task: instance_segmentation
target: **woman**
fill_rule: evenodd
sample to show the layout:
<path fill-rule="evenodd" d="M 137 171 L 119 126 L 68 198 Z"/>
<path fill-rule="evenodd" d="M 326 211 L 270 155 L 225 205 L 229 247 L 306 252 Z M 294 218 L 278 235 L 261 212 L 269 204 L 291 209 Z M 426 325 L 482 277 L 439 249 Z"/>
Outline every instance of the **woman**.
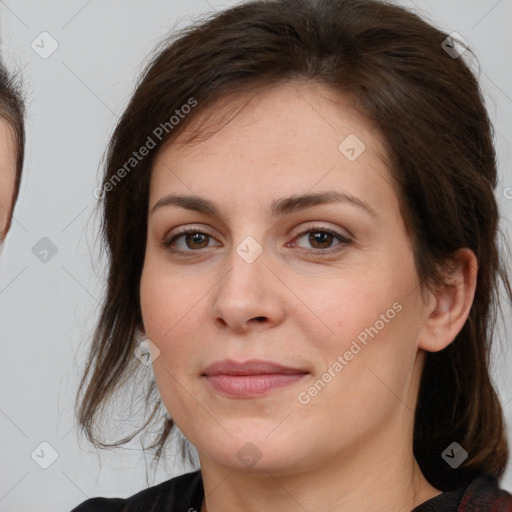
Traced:
<path fill-rule="evenodd" d="M 81 388 L 79 423 L 96 446 L 106 446 L 94 430 L 96 416 L 128 377 L 151 361 L 154 374 L 144 398 L 150 415 L 138 433 L 155 421 L 163 421 L 155 446 L 160 457 L 166 440 L 176 426 L 197 450 L 201 468 L 124 499 L 97 498 L 86 501 L 74 511 L 169 510 L 223 511 L 254 510 L 363 511 L 512 510 L 512 497 L 497 486 L 509 459 L 502 410 L 489 376 L 488 359 L 500 277 L 512 299 L 512 291 L 497 250 L 496 164 L 490 124 L 476 80 L 447 35 L 401 8 L 372 0 L 255 0 L 222 12 L 177 36 L 150 63 L 112 137 L 101 194 L 104 202 L 103 232 L 110 259 L 107 293 Z M 142 357 L 141 335 L 150 353 Z"/>
<path fill-rule="evenodd" d="M 19 89 L 2 64 L 0 63 L 0 183 L 0 247 L 2 246 L 12 221 L 12 214 L 19 190 L 24 156 L 24 137 L 23 104 Z"/>

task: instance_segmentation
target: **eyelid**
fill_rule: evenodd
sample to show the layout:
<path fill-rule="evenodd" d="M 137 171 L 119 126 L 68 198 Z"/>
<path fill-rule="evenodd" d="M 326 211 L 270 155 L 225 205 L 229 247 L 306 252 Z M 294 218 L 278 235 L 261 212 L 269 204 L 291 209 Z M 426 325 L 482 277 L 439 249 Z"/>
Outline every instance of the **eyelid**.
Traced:
<path fill-rule="evenodd" d="M 172 230 L 172 235 L 166 235 L 162 244 L 167 247 L 176 240 L 179 236 L 188 234 L 189 233 L 200 233 L 208 236 L 214 239 L 216 238 L 201 227 L 187 225 L 187 226 L 175 229 L 177 230 Z"/>
<path fill-rule="evenodd" d="M 311 221 L 302 225 L 301 230 L 297 235 L 294 235 L 294 239 L 303 235 L 308 232 L 313 231 L 325 231 L 337 236 L 345 240 L 353 240 L 354 236 L 348 229 L 339 227 L 331 227 L 326 225 L 322 225 L 322 221 Z"/>

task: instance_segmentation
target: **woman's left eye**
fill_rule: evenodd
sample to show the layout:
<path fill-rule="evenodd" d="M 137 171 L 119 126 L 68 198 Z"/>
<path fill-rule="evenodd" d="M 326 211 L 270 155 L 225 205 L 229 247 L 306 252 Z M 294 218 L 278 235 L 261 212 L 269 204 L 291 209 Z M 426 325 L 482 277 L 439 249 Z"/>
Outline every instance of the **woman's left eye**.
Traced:
<path fill-rule="evenodd" d="M 311 250 L 308 252 L 333 252 L 340 245 L 347 245 L 351 243 L 351 239 L 335 231 L 325 228 L 311 228 L 299 234 L 294 240 L 295 241 L 306 240 L 315 250 Z M 333 246 L 332 244 L 335 239 L 339 239 L 339 243 Z"/>

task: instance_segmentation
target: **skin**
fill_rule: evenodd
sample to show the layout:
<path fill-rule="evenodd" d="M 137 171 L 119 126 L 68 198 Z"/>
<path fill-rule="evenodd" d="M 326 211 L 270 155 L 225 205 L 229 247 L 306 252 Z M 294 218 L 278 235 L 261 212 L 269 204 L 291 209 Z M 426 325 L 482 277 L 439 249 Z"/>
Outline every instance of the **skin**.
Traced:
<path fill-rule="evenodd" d="M 7 121 L 0 119 L 0 240 L 3 240 L 6 234 L 7 223 L 13 206 L 12 201 L 15 183 L 15 150 L 14 143 L 10 127 Z"/>
<path fill-rule="evenodd" d="M 349 101 L 318 85 L 297 83 L 275 87 L 246 98 L 230 99 L 223 106 L 246 104 L 239 114 L 212 137 L 192 145 L 174 143 L 163 148 L 154 162 L 150 193 L 146 254 L 140 286 L 144 331 L 160 352 L 153 363 L 156 381 L 165 407 L 182 432 L 198 450 L 206 496 L 201 509 L 208 512 L 251 511 L 406 511 L 441 493 L 425 480 L 412 454 L 413 415 L 425 352 L 440 350 L 452 342 L 467 318 L 476 286 L 476 256 L 466 248 L 458 252 L 451 278 L 454 287 L 421 295 L 411 244 L 400 210 L 391 175 L 384 162 L 385 147 L 376 129 L 352 109 Z M 230 398 L 217 394 L 201 374 L 208 364 L 228 358 L 240 361 L 258 358 L 308 370 L 309 374 L 293 384 L 257 398 Z M 397 302 L 402 308 L 307 404 L 299 403 L 298 394 L 308 390 L 367 327 L 372 326 Z M 369 205 L 376 215 L 350 203 L 321 204 L 273 218 L 269 207 L 273 200 L 287 196 L 331 190 L 348 193 Z M 165 196 L 176 193 L 197 195 L 217 203 L 222 217 L 170 205 L 152 209 Z M 349 161 L 337 148 L 349 134 L 356 134 L 367 148 L 355 161 Z M 264 251 L 250 264 L 235 251 L 248 235 L 254 238 Z M 173 247 L 187 252 L 180 256 L 163 244 L 185 226 L 209 236 L 198 239 L 177 238 Z M 318 243 L 307 236 L 329 228 L 353 240 L 346 244 L 334 236 Z M 250 468 L 236 454 L 249 442 L 260 457 Z M 213 112 L 223 111 L 221 102 Z"/>

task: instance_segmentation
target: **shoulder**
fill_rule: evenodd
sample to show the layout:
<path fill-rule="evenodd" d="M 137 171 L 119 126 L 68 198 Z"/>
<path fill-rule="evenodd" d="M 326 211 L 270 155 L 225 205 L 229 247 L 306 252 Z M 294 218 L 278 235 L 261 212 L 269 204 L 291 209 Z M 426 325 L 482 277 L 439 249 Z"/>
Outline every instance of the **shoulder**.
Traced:
<path fill-rule="evenodd" d="M 151 510 L 166 512 L 178 509 L 187 512 L 190 508 L 199 510 L 203 495 L 202 480 L 200 470 L 178 476 L 139 492 L 127 498 L 106 498 L 100 497 L 88 499 L 75 508 L 70 512 L 135 512 Z"/>
<path fill-rule="evenodd" d="M 459 511 L 464 512 L 488 511 L 497 512 L 512 512 L 512 495 L 503 489 L 500 488 L 496 479 L 493 475 L 487 474 L 483 474 L 473 480 L 468 486 L 460 502 Z"/>
<path fill-rule="evenodd" d="M 500 488 L 496 479 L 493 475 L 487 474 L 481 474 L 473 479 L 465 485 L 454 490 L 445 492 L 425 502 L 413 510 L 414 512 L 512 512 L 512 496 L 506 491 Z"/>

